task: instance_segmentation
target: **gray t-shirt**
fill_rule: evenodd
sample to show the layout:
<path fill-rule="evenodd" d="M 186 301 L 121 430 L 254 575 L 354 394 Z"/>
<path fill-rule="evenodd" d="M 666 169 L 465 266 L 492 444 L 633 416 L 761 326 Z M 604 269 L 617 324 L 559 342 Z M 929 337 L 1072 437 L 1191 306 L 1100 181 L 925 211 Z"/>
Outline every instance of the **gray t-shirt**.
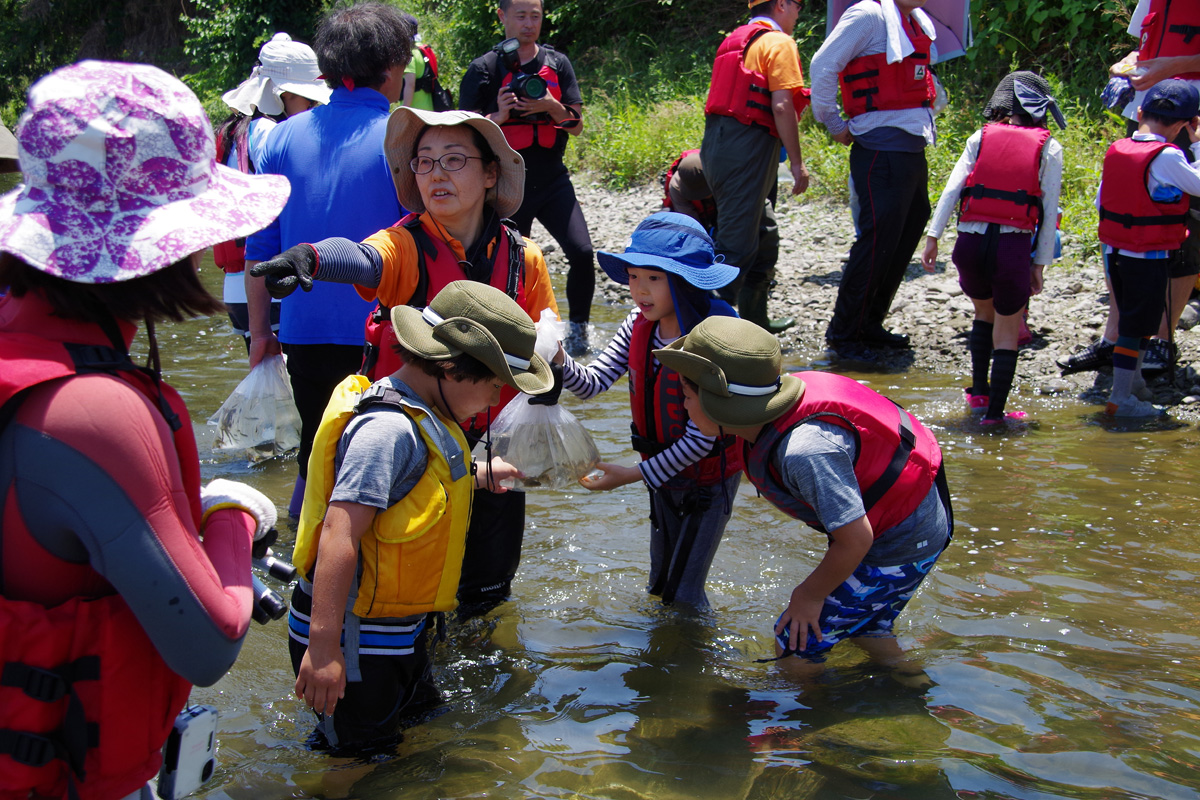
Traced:
<path fill-rule="evenodd" d="M 339 440 L 335 460 L 336 481 L 329 501 L 351 502 L 383 510 L 399 501 L 414 487 L 425 471 L 427 458 L 427 448 L 411 416 L 396 408 L 379 403 L 351 419 Z M 399 392 L 412 395 L 411 389 L 392 377 L 383 379 Z"/>
<path fill-rule="evenodd" d="M 857 520 L 865 515 L 861 492 L 854 473 L 855 439 L 851 432 L 836 424 L 813 420 L 795 427 L 776 448 L 777 468 L 787 489 L 812 507 L 818 520 L 828 532 Z M 949 537 L 948 521 L 935 485 L 911 515 L 876 540 L 862 562 L 874 566 L 888 566 L 912 563 L 940 552 Z"/>

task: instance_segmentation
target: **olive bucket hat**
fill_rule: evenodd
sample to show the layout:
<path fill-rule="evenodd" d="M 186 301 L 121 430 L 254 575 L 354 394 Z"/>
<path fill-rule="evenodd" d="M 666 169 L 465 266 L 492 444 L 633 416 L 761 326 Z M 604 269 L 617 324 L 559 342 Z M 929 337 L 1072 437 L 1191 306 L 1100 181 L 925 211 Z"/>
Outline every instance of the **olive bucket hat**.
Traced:
<path fill-rule="evenodd" d="M 535 352 L 536 330 L 533 322 L 522 308 L 503 292 L 486 284 L 465 280 L 452 282 L 436 295 L 425 310 L 399 305 L 391 310 L 391 319 L 399 343 L 415 354 L 432 361 L 452 359 L 464 354 L 472 356 L 484 364 L 504 383 L 526 394 L 535 395 L 544 393 L 552 388 L 554 380 L 549 364 Z"/>
<path fill-rule="evenodd" d="M 436 112 L 400 106 L 391 115 L 386 126 L 385 152 L 399 199 L 404 208 L 419 213 L 426 210 L 409 162 L 417 155 L 415 151 L 418 137 L 426 127 L 466 125 L 473 128 L 482 135 L 495 155 L 499 169 L 497 184 L 488 192 L 488 198 L 501 218 L 508 218 L 521 207 L 525 183 L 525 168 L 523 158 L 507 142 L 499 126 L 487 118 L 471 112 L 459 110 Z"/>
<path fill-rule="evenodd" d="M 701 322 L 687 334 L 663 349 L 655 350 L 654 354 L 663 365 L 697 384 L 701 408 L 712 421 L 724 427 L 743 428 L 761 426 L 781 416 L 799 400 L 805 388 L 803 381 L 792 375 L 781 375 L 782 355 L 777 337 L 751 322 L 733 317 L 711 317 Z"/>

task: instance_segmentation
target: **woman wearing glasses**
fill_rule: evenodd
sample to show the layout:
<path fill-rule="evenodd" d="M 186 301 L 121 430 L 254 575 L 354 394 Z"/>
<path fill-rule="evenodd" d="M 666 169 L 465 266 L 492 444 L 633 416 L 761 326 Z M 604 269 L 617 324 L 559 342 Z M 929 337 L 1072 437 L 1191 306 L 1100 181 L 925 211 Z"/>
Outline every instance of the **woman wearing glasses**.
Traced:
<path fill-rule="evenodd" d="M 541 249 L 502 221 L 521 206 L 524 188 L 524 160 L 507 143 L 498 125 L 483 117 L 465 111 L 433 112 L 403 107 L 392 113 L 387 129 L 386 152 L 400 202 L 410 213 L 399 222 L 359 243 L 337 238 L 296 246 L 252 269 L 253 276 L 266 276 L 268 289 L 275 298 L 288 295 L 298 286 L 308 291 L 315 280 L 355 284 L 360 295 L 381 305 L 367 321 L 367 344 L 363 372 L 374 380 L 390 375 L 400 366 L 387 310 L 396 304 L 423 307 L 449 282 L 467 279 L 489 284 L 511 296 L 535 320 L 546 307 L 559 312 Z M 460 617 L 486 612 L 506 599 L 519 562 L 524 529 L 525 494 L 521 492 L 497 494 L 476 491 L 458 595 Z M 492 418 L 516 393 L 506 388 L 497 405 L 463 425 L 472 444 L 483 437 Z"/>

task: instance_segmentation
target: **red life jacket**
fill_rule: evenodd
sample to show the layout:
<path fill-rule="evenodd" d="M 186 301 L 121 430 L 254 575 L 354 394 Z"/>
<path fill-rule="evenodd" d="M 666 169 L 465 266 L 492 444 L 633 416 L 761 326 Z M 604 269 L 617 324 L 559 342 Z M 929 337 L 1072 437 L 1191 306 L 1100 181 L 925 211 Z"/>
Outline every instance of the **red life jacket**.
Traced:
<path fill-rule="evenodd" d="M 1153 58 L 1179 56 L 1191 56 L 1200 53 L 1200 39 L 1194 38 L 1200 35 L 1200 3 L 1187 0 L 1151 0 L 1149 10 L 1142 23 L 1141 29 L 1138 60 L 1143 61 Z M 1200 79 L 1200 72 L 1192 72 L 1173 76 L 1185 79 Z"/>
<path fill-rule="evenodd" d="M 915 50 L 899 62 L 888 64 L 885 53 L 862 56 L 850 61 L 839 75 L 843 106 L 846 113 L 851 118 L 870 111 L 893 110 L 931 106 L 936 96 L 936 90 L 930 66 L 932 40 L 910 15 L 907 21 L 910 40 Z"/>
<path fill-rule="evenodd" d="M 966 180 L 961 196 L 960 220 L 1002 224 L 1030 231 L 1036 230 L 1042 216 L 1041 199 L 1042 195 L 1039 173 L 1043 148 L 1050 135 L 1048 129 L 998 123 L 989 123 L 983 127 L 977 158 L 974 167 Z"/>
<path fill-rule="evenodd" d="M 633 324 L 629 353 L 629 383 L 632 417 L 632 445 L 645 460 L 662 452 L 683 436 L 689 417 L 683 406 L 682 382 L 678 374 L 656 362 L 653 356 L 655 323 L 640 315 Z M 742 469 L 742 458 L 735 437 L 727 436 L 716 442 L 711 453 L 683 470 L 666 483 L 668 488 L 685 488 L 696 485 L 713 486 Z"/>
<path fill-rule="evenodd" d="M 771 93 L 766 77 L 745 67 L 745 56 L 751 44 L 763 35 L 775 29 L 756 23 L 749 23 L 734 30 L 719 46 L 714 63 L 704 113 L 732 117 L 742 124 L 760 126 L 777 138 L 778 134 L 772 109 Z M 799 88 L 792 92 L 797 119 L 810 102 L 810 89 Z"/>
<path fill-rule="evenodd" d="M 224 242 L 213 245 L 213 254 L 215 265 L 228 274 L 244 272 L 245 266 L 245 237 Z M 218 163 L 225 164 L 226 155 L 223 137 L 218 136 L 216 140 L 216 159 Z M 253 171 L 250 167 L 245 152 L 239 152 L 239 169 L 244 162 L 246 167 L 241 171 L 249 173 Z"/>
<path fill-rule="evenodd" d="M 716 224 L 716 210 L 715 201 L 710 196 L 702 200 L 688 202 L 697 216 L 701 225 L 707 230 L 711 230 Z M 663 182 L 664 191 L 663 210 L 677 211 L 670 195 L 669 185 L 681 161 L 691 155 L 700 153 L 698 149 L 690 149 L 682 152 L 670 165 L 664 175 Z"/>
<path fill-rule="evenodd" d="M 435 237 L 429 236 L 422 226 L 419 214 L 408 214 L 399 223 L 413 236 L 418 255 L 418 284 L 406 305 L 422 308 L 447 285 L 454 281 L 468 279 L 456 255 L 446 243 Z M 360 372 L 373 382 L 394 373 L 403 364 L 393 348 L 398 344 L 390 319 L 390 308 L 379 302 L 365 321 L 364 346 L 364 360 Z M 502 222 L 498 244 L 491 260 L 493 264 L 490 285 L 504 292 L 524 309 L 526 302 L 525 279 L 525 253 L 524 240 L 518 232 Z M 473 418 L 464 428 L 472 435 L 482 435 L 488 425 L 487 412 Z M 505 385 L 497 408 L 503 408 L 518 392 Z"/>
<path fill-rule="evenodd" d="M 779 509 L 819 531 L 825 532 L 812 508 L 785 488 L 775 465 L 775 450 L 786 434 L 799 425 L 814 419 L 841 426 L 852 432 L 857 445 L 854 469 L 868 519 L 876 539 L 912 514 L 927 495 L 933 485 L 943 459 L 935 438 L 916 418 L 889 399 L 849 378 L 830 373 L 806 372 L 797 375 L 807 384 L 801 400 L 788 412 L 765 427 L 753 445 L 746 444 L 745 462 L 747 475 L 761 494 Z"/>
<path fill-rule="evenodd" d="M 96 598 L 76 597 L 54 608 L 0 596 L 0 799 L 23 800 L 29 796 L 65 797 L 72 786 L 82 800 L 109 800 L 134 792 L 156 774 L 161 765 L 161 749 L 192 686 L 168 668 L 125 601 L 117 593 Z M 173 392 L 160 394 L 149 377 L 134 368 L 126 355 L 110 348 L 57 342 L 25 334 L 0 334 L 0 358 L 6 366 L 0 378 L 0 419 L 14 413 L 19 394 L 39 384 L 84 372 L 111 372 L 144 394 L 174 419 L 175 443 L 185 487 L 194 498 L 193 513 L 199 522 L 199 462 L 190 424 L 183 401 Z M 15 488 L 0 485 L 0 533 L 12 544 L 19 538 L 29 540 L 28 547 L 39 547 L 25 524 L 23 514 L 34 510 L 17 508 Z M 54 321 L 47 317 L 47 330 L 54 330 Z"/>
<path fill-rule="evenodd" d="M 1179 249 L 1187 236 L 1186 222 L 1190 198 L 1185 192 L 1175 203 L 1159 203 L 1152 200 L 1147 187 L 1148 174 L 1151 163 L 1165 148 L 1176 147 L 1170 143 L 1154 141 L 1135 141 L 1131 137 L 1116 141 L 1108 150 L 1103 165 L 1099 215 L 1099 238 L 1101 242 L 1115 248 L 1136 252 Z"/>
<path fill-rule="evenodd" d="M 529 148 L 536 142 L 540 147 L 548 149 L 555 147 L 561 129 L 545 115 L 523 116 L 509 119 L 501 127 L 507 141 L 513 149 L 519 151 Z M 546 53 L 543 63 L 536 74 L 546 82 L 548 94 L 557 100 L 561 100 L 562 95 L 557 68 L 556 51 L 548 45 L 538 44 L 539 50 Z M 500 91 L 505 91 L 515 75 L 509 71 L 500 81 Z"/>

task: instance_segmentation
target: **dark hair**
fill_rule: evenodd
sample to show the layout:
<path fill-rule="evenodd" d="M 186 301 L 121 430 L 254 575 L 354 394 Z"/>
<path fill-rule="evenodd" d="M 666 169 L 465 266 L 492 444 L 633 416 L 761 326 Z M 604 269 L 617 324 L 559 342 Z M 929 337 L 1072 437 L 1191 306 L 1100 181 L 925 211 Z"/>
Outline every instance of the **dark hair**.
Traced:
<path fill-rule="evenodd" d="M 1151 111 L 1147 111 L 1143 107 L 1142 112 L 1142 121 L 1154 123 L 1164 127 L 1168 127 L 1180 122 L 1186 122 L 1182 119 L 1164 116 Z"/>
<path fill-rule="evenodd" d="M 508 8 L 511 6 L 512 0 L 499 0 L 498 8 L 502 11 L 507 12 Z M 540 9 L 544 12 L 544 0 L 539 0 L 539 5 Z"/>
<path fill-rule="evenodd" d="M 266 115 L 256 108 L 253 116 L 248 116 L 237 110 L 232 110 L 229 116 L 218 126 L 216 133 L 218 157 L 221 163 L 225 164 L 234 147 L 248 151 L 250 130 L 254 120 L 265 117 L 280 122 L 287 118 L 285 113 L 275 116 Z M 257 171 L 251 161 L 251 172 Z"/>
<path fill-rule="evenodd" d="M 474 357 L 465 353 L 455 358 L 443 360 L 431 360 L 414 353 L 398 343 L 392 348 L 404 363 L 417 367 L 426 375 L 432 377 L 446 377 L 456 381 L 468 381 L 475 383 L 499 379 L 492 370 L 482 362 Z"/>
<path fill-rule="evenodd" d="M 400 11 L 383 3 L 367 2 L 336 9 L 321 20 L 317 28 L 313 46 L 321 73 L 329 87 L 338 88 L 348 77 L 357 87 L 378 88 L 385 82 L 385 70 L 397 65 L 405 68 L 411 59 L 415 31 Z"/>
<path fill-rule="evenodd" d="M 40 271 L 12 254 L 0 252 L 0 286 L 7 285 L 13 296 L 21 297 L 30 292 L 36 292 L 46 299 L 57 316 L 92 323 L 100 323 L 112 317 L 134 323 L 152 323 L 168 319 L 178 321 L 191 317 L 222 313 L 225 306 L 201 284 L 189 256 L 151 274 L 116 283 L 90 284 L 71 282 Z"/>
<path fill-rule="evenodd" d="M 421 141 L 428 131 L 435 127 L 465 127 L 472 133 L 472 142 L 480 153 L 485 164 L 498 162 L 499 160 L 486 138 L 479 130 L 472 125 L 463 124 L 454 126 L 438 126 L 424 125 L 413 140 L 412 156 L 415 157 Z"/>

